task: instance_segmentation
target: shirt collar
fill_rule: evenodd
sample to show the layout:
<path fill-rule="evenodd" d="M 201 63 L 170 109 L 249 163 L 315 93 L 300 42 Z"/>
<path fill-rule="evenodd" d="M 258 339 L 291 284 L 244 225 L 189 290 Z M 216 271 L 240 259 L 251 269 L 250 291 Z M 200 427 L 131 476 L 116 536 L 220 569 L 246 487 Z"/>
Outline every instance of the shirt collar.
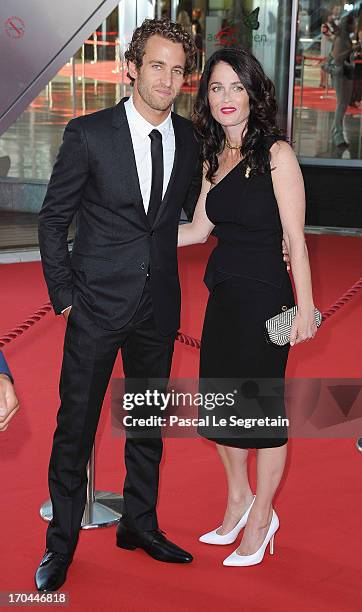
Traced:
<path fill-rule="evenodd" d="M 130 125 L 136 130 L 138 134 L 142 139 L 146 139 L 149 135 L 152 130 L 157 129 L 162 135 L 164 142 L 169 135 L 172 124 L 171 111 L 163 122 L 157 126 L 155 126 L 147 121 L 137 110 L 134 105 L 132 96 L 131 95 L 125 103 L 125 107 L 128 120 Z"/>

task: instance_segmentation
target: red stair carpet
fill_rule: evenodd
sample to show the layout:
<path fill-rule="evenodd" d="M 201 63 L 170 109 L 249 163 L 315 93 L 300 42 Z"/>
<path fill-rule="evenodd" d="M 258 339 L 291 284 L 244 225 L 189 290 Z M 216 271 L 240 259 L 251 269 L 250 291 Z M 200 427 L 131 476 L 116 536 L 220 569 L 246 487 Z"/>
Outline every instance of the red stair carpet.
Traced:
<path fill-rule="evenodd" d="M 223 568 L 222 561 L 236 546 L 210 547 L 197 542 L 200 534 L 220 524 L 225 502 L 225 484 L 222 468 L 212 444 L 200 439 L 166 439 L 162 469 L 159 508 L 160 525 L 168 537 L 194 554 L 195 562 L 186 566 L 161 564 L 140 551 L 126 551 L 115 548 L 115 528 L 82 531 L 76 555 L 65 588 L 70 598 L 68 610 L 98 612 L 102 610 L 129 612 L 194 612 L 204 610 L 236 612 L 358 612 L 361 608 L 361 482 L 362 454 L 355 450 L 355 439 L 290 440 L 286 473 L 274 503 L 282 524 L 275 538 L 274 558 L 267 552 L 262 564 L 248 568 Z M 45 525 L 39 516 L 39 507 L 47 497 L 47 467 L 58 404 L 57 390 L 64 332 L 64 321 L 50 313 L 31 329 L 5 347 L 4 351 L 13 371 L 22 408 L 8 430 L 0 435 L 0 591 L 26 592 L 34 590 L 33 573 L 44 551 Z M 360 377 L 361 373 L 360 295 L 324 324 L 314 341 L 292 349 L 288 376 Z M 324 236 L 308 236 L 308 243 L 312 267 L 316 303 L 323 311 L 360 277 L 361 239 Z M 1 336 L 37 310 L 48 299 L 39 262 L 0 266 Z M 180 266 L 183 291 L 182 331 L 199 338 L 207 293 L 201 281 L 206 260 L 212 243 L 198 247 L 181 249 Z M 121 490 L 124 472 L 121 440 L 112 435 L 109 421 L 110 397 L 108 392 L 97 437 L 96 486 L 103 490 Z M 197 376 L 199 352 L 177 342 L 172 376 L 186 377 Z M 121 375 L 121 365 L 116 364 L 114 375 Z M 256 467 L 253 455 L 250 468 Z"/>

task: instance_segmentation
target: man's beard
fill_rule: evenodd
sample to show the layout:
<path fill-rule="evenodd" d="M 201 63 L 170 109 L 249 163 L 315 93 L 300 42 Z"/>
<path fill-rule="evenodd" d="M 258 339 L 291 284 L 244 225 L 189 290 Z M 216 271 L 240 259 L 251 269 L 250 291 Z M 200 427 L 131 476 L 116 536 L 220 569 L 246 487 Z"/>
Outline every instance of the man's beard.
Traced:
<path fill-rule="evenodd" d="M 170 98 L 163 99 L 152 92 L 153 91 L 142 84 L 142 79 L 137 79 L 137 89 L 140 96 L 145 103 L 153 109 L 159 111 L 164 111 L 170 108 L 174 101 L 177 96 L 171 94 Z"/>

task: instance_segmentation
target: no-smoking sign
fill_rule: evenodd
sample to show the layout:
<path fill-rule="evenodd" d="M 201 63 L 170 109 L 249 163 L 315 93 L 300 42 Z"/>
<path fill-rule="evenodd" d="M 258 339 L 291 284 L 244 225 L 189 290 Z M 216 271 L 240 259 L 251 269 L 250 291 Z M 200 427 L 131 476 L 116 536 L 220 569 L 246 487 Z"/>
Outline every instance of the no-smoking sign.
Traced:
<path fill-rule="evenodd" d="M 13 39 L 19 39 L 23 37 L 25 32 L 25 23 L 21 18 L 16 16 L 12 16 L 7 19 L 4 24 L 5 31 L 8 36 Z"/>

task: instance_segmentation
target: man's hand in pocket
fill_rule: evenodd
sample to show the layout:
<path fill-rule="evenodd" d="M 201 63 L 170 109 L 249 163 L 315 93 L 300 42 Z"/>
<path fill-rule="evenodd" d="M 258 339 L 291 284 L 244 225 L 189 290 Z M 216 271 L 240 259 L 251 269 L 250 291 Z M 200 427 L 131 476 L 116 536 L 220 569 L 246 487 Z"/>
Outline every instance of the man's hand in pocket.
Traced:
<path fill-rule="evenodd" d="M 62 314 L 66 321 L 68 320 L 69 315 L 72 308 L 72 306 L 69 306 L 69 307 L 65 309 L 62 313 Z"/>

